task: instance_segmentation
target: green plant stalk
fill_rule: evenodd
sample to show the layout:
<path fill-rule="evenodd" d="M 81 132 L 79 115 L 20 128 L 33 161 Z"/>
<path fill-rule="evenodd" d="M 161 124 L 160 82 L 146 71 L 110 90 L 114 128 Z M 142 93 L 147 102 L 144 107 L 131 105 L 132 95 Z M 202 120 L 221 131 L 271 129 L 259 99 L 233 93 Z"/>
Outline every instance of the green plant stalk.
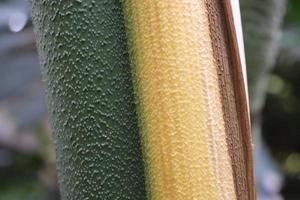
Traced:
<path fill-rule="evenodd" d="M 47 96 L 49 111 L 56 151 L 59 181 L 62 199 L 76 199 L 80 200 L 89 199 L 145 199 L 145 190 L 143 166 L 132 85 L 122 12 L 119 0 L 88 0 L 84 1 L 78 0 L 70 1 L 32 0 L 32 12 L 43 75 Z"/>

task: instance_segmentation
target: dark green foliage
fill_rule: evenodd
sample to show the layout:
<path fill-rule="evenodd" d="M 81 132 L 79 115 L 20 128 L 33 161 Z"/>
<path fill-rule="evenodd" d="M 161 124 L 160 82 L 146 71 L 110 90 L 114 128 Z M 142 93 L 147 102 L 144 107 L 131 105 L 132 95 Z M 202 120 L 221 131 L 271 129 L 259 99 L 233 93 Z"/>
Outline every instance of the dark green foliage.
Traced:
<path fill-rule="evenodd" d="M 114 0 L 33 0 L 33 18 L 45 85 L 47 92 L 49 110 L 56 149 L 60 187 L 63 199 L 81 200 L 88 199 L 145 199 L 145 191 L 143 171 L 143 165 L 141 154 L 131 78 L 120 1 Z"/>
<path fill-rule="evenodd" d="M 300 5 L 300 1 L 298 0 L 291 0 L 287 1 L 289 2 L 288 6 L 288 10 L 287 14 L 285 18 L 285 22 L 286 24 L 297 23 L 299 24 L 300 20 L 300 11 L 299 13 Z"/>

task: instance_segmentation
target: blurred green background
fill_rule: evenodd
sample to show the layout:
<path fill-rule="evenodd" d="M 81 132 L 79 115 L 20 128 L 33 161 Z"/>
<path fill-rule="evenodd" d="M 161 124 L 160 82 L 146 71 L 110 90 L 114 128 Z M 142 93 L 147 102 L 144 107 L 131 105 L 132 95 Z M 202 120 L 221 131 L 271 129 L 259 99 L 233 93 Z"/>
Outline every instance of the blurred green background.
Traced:
<path fill-rule="evenodd" d="M 48 122 L 43 89 L 34 39 L 30 16 L 29 2 L 25 0 L 0 0 L 0 200 L 54 200 L 59 199 L 59 195 L 56 176 L 54 151 L 51 139 L 51 133 Z M 273 159 L 256 158 L 256 168 L 260 169 L 265 163 L 275 169 L 281 179 L 279 180 L 271 176 L 258 176 L 257 179 L 270 184 L 257 184 L 258 200 L 300 199 L 300 74 L 300 0 L 289 0 L 285 17 L 282 26 L 282 33 L 279 40 L 279 52 L 276 58 L 275 66 L 272 70 L 268 84 L 266 102 L 260 117 L 262 121 L 262 133 L 265 147 Z M 258 151 L 257 156 L 264 156 Z M 262 187 L 271 187 L 266 190 Z M 280 193 L 275 195 L 272 193 Z"/>
<path fill-rule="evenodd" d="M 285 181 L 281 192 L 286 199 L 300 199 L 300 113 L 300 0 L 290 0 L 288 3 L 287 10 L 283 24 L 283 32 L 280 41 L 280 47 L 278 56 L 268 84 L 267 96 L 265 105 L 263 111 L 263 136 L 276 162 L 277 162 L 282 173 Z"/>

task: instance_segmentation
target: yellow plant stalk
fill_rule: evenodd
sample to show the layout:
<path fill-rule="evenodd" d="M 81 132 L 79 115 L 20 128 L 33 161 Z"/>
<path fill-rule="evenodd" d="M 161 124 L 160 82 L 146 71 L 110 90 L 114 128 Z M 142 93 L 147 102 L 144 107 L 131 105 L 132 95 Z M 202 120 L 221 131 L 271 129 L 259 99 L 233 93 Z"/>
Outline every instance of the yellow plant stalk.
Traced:
<path fill-rule="evenodd" d="M 218 77 L 218 67 L 215 60 L 212 44 L 207 6 L 204 0 L 124 0 L 123 4 L 129 41 L 129 50 L 132 60 L 133 76 L 136 96 L 138 103 L 138 110 L 146 171 L 147 190 L 149 199 L 158 200 L 181 200 L 185 199 L 222 200 L 231 200 L 238 199 L 236 193 L 231 160 L 226 137 L 225 123 Z"/>

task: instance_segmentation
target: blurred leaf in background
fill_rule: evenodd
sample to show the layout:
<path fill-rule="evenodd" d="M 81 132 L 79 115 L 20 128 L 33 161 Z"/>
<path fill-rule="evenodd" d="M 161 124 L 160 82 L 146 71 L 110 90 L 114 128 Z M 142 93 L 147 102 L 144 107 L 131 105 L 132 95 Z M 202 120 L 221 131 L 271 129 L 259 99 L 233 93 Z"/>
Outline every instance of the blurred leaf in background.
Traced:
<path fill-rule="evenodd" d="M 51 142 L 43 89 L 40 72 L 38 58 L 35 47 L 34 36 L 30 19 L 29 1 L 23 0 L 1 0 L 0 3 L 0 200 L 9 200 L 19 199 L 26 200 L 41 199 L 50 200 L 59 199 L 57 186 L 54 154 L 53 147 Z"/>
<path fill-rule="evenodd" d="M 300 166 L 300 0 L 289 0 L 287 13 L 284 20 L 283 31 L 279 53 L 274 70 L 273 70 L 269 81 L 266 102 L 263 113 L 263 129 L 264 137 L 274 157 L 279 163 L 281 168 L 285 175 L 286 179 L 282 192 L 286 200 L 287 199 L 295 200 L 300 198 L 300 182 L 299 178 Z"/>

